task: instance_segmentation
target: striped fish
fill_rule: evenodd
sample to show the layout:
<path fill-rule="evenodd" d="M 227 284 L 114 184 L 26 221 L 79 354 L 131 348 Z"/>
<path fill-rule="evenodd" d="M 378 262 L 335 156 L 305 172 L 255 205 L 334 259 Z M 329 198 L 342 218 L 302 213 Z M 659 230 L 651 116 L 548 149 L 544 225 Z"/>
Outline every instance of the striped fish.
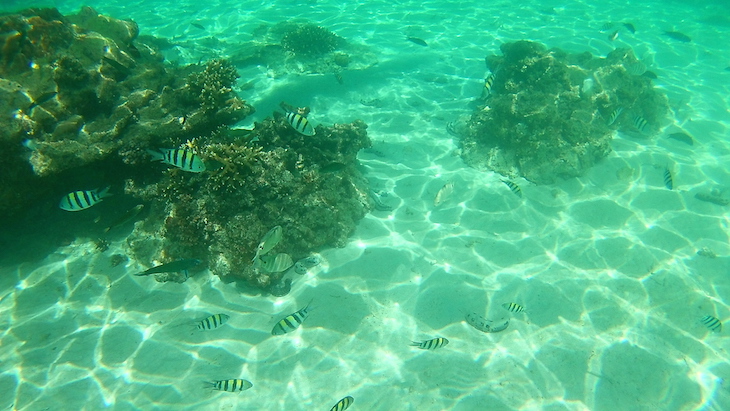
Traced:
<path fill-rule="evenodd" d="M 519 186 L 515 183 L 511 181 L 507 180 L 502 180 L 503 183 L 507 185 L 514 194 L 521 198 L 523 197 L 522 192 Z"/>
<path fill-rule="evenodd" d="M 294 263 L 290 255 L 284 253 L 280 253 L 274 256 L 268 255 L 261 256 L 254 261 L 254 267 L 268 273 L 277 273 L 282 272 L 291 267 Z"/>
<path fill-rule="evenodd" d="M 491 94 L 494 81 L 495 77 L 493 73 L 489 73 L 487 77 L 485 78 L 484 83 L 484 87 L 482 91 L 481 99 L 486 100 Z"/>
<path fill-rule="evenodd" d="M 196 328 L 200 330 L 208 330 L 215 329 L 226 323 L 230 316 L 226 314 L 216 314 L 210 316 L 199 322 L 197 324 Z"/>
<path fill-rule="evenodd" d="M 663 175 L 664 183 L 666 188 L 670 190 L 674 189 L 673 188 L 673 178 L 671 172 L 668 168 L 665 168 Z"/>
<path fill-rule="evenodd" d="M 285 116 L 289 124 L 298 132 L 306 136 L 311 136 L 315 135 L 315 131 L 308 119 L 298 113 L 289 111 L 291 112 L 287 112 Z"/>
<path fill-rule="evenodd" d="M 501 306 L 508 311 L 515 313 L 523 312 L 524 311 L 524 307 L 516 303 L 503 303 Z"/>
<path fill-rule="evenodd" d="M 645 133 L 647 128 L 648 123 L 646 119 L 639 115 L 637 115 L 634 119 L 633 124 L 634 122 L 634 126 L 642 133 Z"/>
<path fill-rule="evenodd" d="M 445 346 L 449 343 L 448 339 L 442 337 L 438 337 L 433 339 L 427 340 L 420 342 L 413 341 L 411 346 L 415 346 L 421 349 L 428 350 L 434 350 Z"/>
<path fill-rule="evenodd" d="M 254 385 L 252 383 L 246 380 L 242 379 L 229 379 L 227 380 L 222 380 L 210 382 L 205 382 L 206 385 L 214 390 L 230 392 L 240 392 L 249 389 Z"/>
<path fill-rule="evenodd" d="M 330 411 L 344 411 L 354 402 L 354 398 L 350 396 L 346 396 L 339 401 L 332 407 Z"/>
<path fill-rule="evenodd" d="M 713 316 L 707 315 L 703 317 L 702 317 L 701 321 L 710 331 L 714 332 L 718 332 L 718 333 L 722 331 L 722 324 L 719 319 L 718 319 Z"/>
<path fill-rule="evenodd" d="M 103 198 L 108 196 L 109 186 L 100 191 L 98 189 L 92 190 L 79 190 L 66 194 L 61 200 L 59 206 L 62 209 L 66 211 L 80 211 L 88 208 L 100 202 Z"/>
<path fill-rule="evenodd" d="M 272 330 L 272 335 L 281 335 L 295 330 L 302 324 L 309 314 L 311 302 L 307 306 L 294 313 L 288 315 L 276 323 Z"/>
<path fill-rule="evenodd" d="M 184 171 L 199 173 L 205 171 L 206 167 L 202 159 L 195 153 L 188 149 L 174 148 L 176 149 L 170 149 L 148 150 L 147 151 L 153 158 L 153 159 L 179 168 Z"/>
<path fill-rule="evenodd" d="M 622 113 L 623 109 L 623 107 L 618 107 L 610 114 L 608 120 L 607 125 L 611 125 L 617 120 L 618 116 Z"/>

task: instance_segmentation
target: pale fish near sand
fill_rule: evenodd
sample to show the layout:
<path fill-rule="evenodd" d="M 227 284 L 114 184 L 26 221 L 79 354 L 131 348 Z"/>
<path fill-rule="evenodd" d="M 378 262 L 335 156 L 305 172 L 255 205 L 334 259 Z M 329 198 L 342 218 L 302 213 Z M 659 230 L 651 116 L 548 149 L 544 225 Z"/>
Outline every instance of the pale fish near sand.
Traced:
<path fill-rule="evenodd" d="M 330 410 L 331 411 L 344 411 L 348 408 L 354 403 L 354 398 L 350 396 L 346 396 L 336 403 Z"/>
<path fill-rule="evenodd" d="M 163 273 L 180 272 L 186 272 L 190 269 L 202 263 L 202 261 L 197 259 L 183 259 L 165 264 L 159 265 L 151 268 L 145 271 L 135 274 L 135 276 L 145 276 L 153 274 Z"/>
<path fill-rule="evenodd" d="M 285 271 L 294 265 L 292 258 L 287 253 L 280 253 L 273 256 L 267 255 L 261 256 L 255 260 L 253 267 L 269 273 L 277 273 Z"/>
<path fill-rule="evenodd" d="M 509 327 L 509 319 L 506 319 L 504 323 L 497 324 L 496 326 L 491 324 L 495 322 L 485 318 L 475 313 L 470 313 L 466 315 L 466 320 L 468 324 L 480 331 L 487 333 L 494 333 L 502 331 Z"/>
<path fill-rule="evenodd" d="M 264 235 L 257 248 L 256 253 L 252 261 L 254 261 L 259 257 L 266 254 L 278 244 L 281 240 L 283 236 L 283 230 L 281 226 L 275 226 Z"/>
<path fill-rule="evenodd" d="M 103 198 L 108 196 L 109 186 L 100 191 L 98 189 L 92 190 L 79 190 L 69 193 L 62 198 L 59 206 L 62 210 L 69 211 L 79 211 L 87 209 L 101 202 Z"/>
<path fill-rule="evenodd" d="M 271 335 L 282 335 L 288 333 L 297 329 L 308 317 L 311 310 L 311 300 L 310 303 L 305 307 L 285 317 L 276 323 L 272 330 Z"/>
<path fill-rule="evenodd" d="M 226 380 L 221 380 L 210 382 L 205 382 L 206 386 L 213 389 L 213 390 L 231 392 L 241 392 L 250 389 L 253 385 L 252 383 L 246 380 L 242 379 L 230 379 Z"/>
<path fill-rule="evenodd" d="M 435 338 L 419 342 L 415 341 L 412 342 L 411 346 L 417 347 L 421 349 L 428 350 L 433 350 L 444 347 L 450 342 L 447 338 L 440 337 Z"/>
<path fill-rule="evenodd" d="M 434 207 L 437 207 L 450 199 L 454 191 L 454 182 L 447 182 L 437 193 L 434 199 Z"/>

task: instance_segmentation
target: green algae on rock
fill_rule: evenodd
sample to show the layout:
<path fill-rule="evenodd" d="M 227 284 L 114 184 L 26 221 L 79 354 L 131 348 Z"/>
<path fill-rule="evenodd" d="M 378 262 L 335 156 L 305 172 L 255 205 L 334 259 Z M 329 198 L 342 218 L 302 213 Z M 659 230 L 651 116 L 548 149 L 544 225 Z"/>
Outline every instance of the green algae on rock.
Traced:
<path fill-rule="evenodd" d="M 472 167 L 490 169 L 511 178 L 520 176 L 539 184 L 552 183 L 558 179 L 583 175 L 589 168 L 609 154 L 611 150 L 610 142 L 616 129 L 623 133 L 647 140 L 668 122 L 668 99 L 653 87 L 649 78 L 629 72 L 626 68 L 638 63 L 630 49 L 616 49 L 605 58 L 595 58 L 588 53 L 570 54 L 557 49 L 549 50 L 541 44 L 525 40 L 501 45 L 502 56 L 491 55 L 486 58 L 487 66 L 495 76 L 490 96 L 467 120 L 453 127 L 460 140 L 462 158 Z M 611 125 L 608 120 L 612 112 L 621 107 L 621 113 Z M 649 126 L 641 129 L 635 125 L 637 116 L 645 120 Z"/>

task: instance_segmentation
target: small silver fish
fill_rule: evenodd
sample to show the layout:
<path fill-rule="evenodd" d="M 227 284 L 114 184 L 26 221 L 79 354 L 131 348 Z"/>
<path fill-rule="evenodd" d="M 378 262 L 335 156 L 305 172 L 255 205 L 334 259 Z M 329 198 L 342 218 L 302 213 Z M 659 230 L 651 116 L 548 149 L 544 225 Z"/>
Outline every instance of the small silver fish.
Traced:
<path fill-rule="evenodd" d="M 92 190 L 79 190 L 66 194 L 61 200 L 59 206 L 62 210 L 69 211 L 79 211 L 87 209 L 102 201 L 103 198 L 108 196 L 109 186 L 100 191 L 98 189 Z"/>
<path fill-rule="evenodd" d="M 516 195 L 521 198 L 523 197 L 522 192 L 519 186 L 515 183 L 511 181 L 507 180 L 502 180 L 503 183 L 507 185 L 512 192 Z"/>
<path fill-rule="evenodd" d="M 617 39 L 619 35 L 619 30 L 616 30 L 608 36 L 608 39 L 611 41 L 613 41 Z"/>
<path fill-rule="evenodd" d="M 284 253 L 280 253 L 274 256 L 267 255 L 263 255 L 257 258 L 254 262 L 254 268 L 258 268 L 265 272 L 270 273 L 277 273 L 282 272 L 286 270 L 291 267 L 294 263 L 292 259 L 288 254 Z"/>
<path fill-rule="evenodd" d="M 671 171 L 667 168 L 665 168 L 663 175 L 664 184 L 667 189 L 672 190 L 673 188 L 673 179 Z"/>
<path fill-rule="evenodd" d="M 495 77 L 493 73 L 489 73 L 485 79 L 481 97 L 482 100 L 486 100 L 491 94 L 494 81 Z"/>
<path fill-rule="evenodd" d="M 718 333 L 722 331 L 722 324 L 720 320 L 713 316 L 707 315 L 703 317 L 702 316 L 701 321 L 710 331 L 714 332 L 718 332 Z"/>
<path fill-rule="evenodd" d="M 226 323 L 230 316 L 226 314 L 216 314 L 212 315 L 197 323 L 196 328 L 200 330 L 210 330 L 215 329 Z"/>
<path fill-rule="evenodd" d="M 615 23 L 610 22 L 606 22 L 608 23 L 604 23 L 601 27 L 601 30 L 599 30 L 603 32 L 609 30 L 615 26 Z"/>
<path fill-rule="evenodd" d="M 612 125 L 617 119 L 622 112 L 623 111 L 623 107 L 618 107 L 610 114 L 608 120 L 607 125 Z"/>
<path fill-rule="evenodd" d="M 283 234 L 283 230 L 281 226 L 276 226 L 269 230 L 263 237 L 257 248 L 256 253 L 252 261 L 254 261 L 261 256 L 265 255 L 272 249 L 281 241 Z"/>
<path fill-rule="evenodd" d="M 280 335 L 296 330 L 306 319 L 309 315 L 309 311 L 311 311 L 311 301 L 307 306 L 303 308 L 292 314 L 288 315 L 276 323 L 272 330 L 271 335 Z"/>
<path fill-rule="evenodd" d="M 253 385 L 252 383 L 246 380 L 242 379 L 229 379 L 227 380 L 222 380 L 210 382 L 205 382 L 206 385 L 214 390 L 230 392 L 240 392 L 251 388 Z"/>
<path fill-rule="evenodd" d="M 436 338 L 427 340 L 419 342 L 413 341 L 411 345 L 425 350 L 434 350 L 445 346 L 449 343 L 448 339 L 441 337 Z"/>
<path fill-rule="evenodd" d="M 639 115 L 638 115 L 634 117 L 634 122 L 633 120 L 634 125 L 641 133 L 645 133 L 647 129 L 648 123 L 646 119 Z"/>
<path fill-rule="evenodd" d="M 329 410 L 332 411 L 345 411 L 351 405 L 354 403 L 354 398 L 350 396 L 346 396 L 339 401 Z"/>
<path fill-rule="evenodd" d="M 524 311 L 524 307 L 516 303 L 502 303 L 504 304 L 500 305 L 508 311 L 515 313 L 523 312 Z"/>
<path fill-rule="evenodd" d="M 135 274 L 135 276 L 145 276 L 153 274 L 165 273 L 184 272 L 202 263 L 202 261 L 198 259 L 181 259 L 179 260 L 164 264 L 153 267 L 145 271 Z"/>
<path fill-rule="evenodd" d="M 315 135 L 315 130 L 312 126 L 308 119 L 300 114 L 295 112 L 290 111 L 285 114 L 285 116 L 289 124 L 299 133 L 306 136 L 311 136 Z"/>
<path fill-rule="evenodd" d="M 454 186 L 453 182 L 447 182 L 437 193 L 434 199 L 434 206 L 437 207 L 442 204 L 450 198 L 454 190 Z"/>
<path fill-rule="evenodd" d="M 204 162 L 198 155 L 187 149 L 176 148 L 174 149 L 170 149 L 148 150 L 147 151 L 153 158 L 153 160 L 159 161 L 176 167 L 184 171 L 198 173 L 205 171 L 206 169 Z"/>

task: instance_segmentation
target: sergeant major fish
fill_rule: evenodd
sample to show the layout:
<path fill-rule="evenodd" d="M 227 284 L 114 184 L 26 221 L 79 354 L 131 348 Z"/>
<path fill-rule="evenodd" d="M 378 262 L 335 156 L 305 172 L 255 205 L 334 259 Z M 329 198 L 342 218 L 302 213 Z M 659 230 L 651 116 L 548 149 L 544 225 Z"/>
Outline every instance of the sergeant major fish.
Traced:
<path fill-rule="evenodd" d="M 90 190 L 79 190 L 66 194 L 61 200 L 59 206 L 62 209 L 66 211 L 81 211 L 101 202 L 103 198 L 108 196 L 109 186 L 100 191 L 98 189 Z"/>
<path fill-rule="evenodd" d="M 434 350 L 445 346 L 450 342 L 447 338 L 440 337 L 435 338 L 419 342 L 413 341 L 411 345 L 425 350 Z"/>
<path fill-rule="evenodd" d="M 645 133 L 647 130 L 648 123 L 646 119 L 639 115 L 638 115 L 634 117 L 634 125 L 641 133 Z"/>
<path fill-rule="evenodd" d="M 607 125 L 612 125 L 617 119 L 622 112 L 623 111 L 623 107 L 618 107 L 610 114 L 608 120 Z"/>
<path fill-rule="evenodd" d="M 673 180 L 671 172 L 669 168 L 665 168 L 663 175 L 664 184 L 667 189 L 672 190 L 673 188 Z"/>
<path fill-rule="evenodd" d="M 508 311 L 515 313 L 523 312 L 524 311 L 524 307 L 516 303 L 503 303 L 501 306 Z"/>
<path fill-rule="evenodd" d="M 492 93 L 492 89 L 495 78 L 494 74 L 490 72 L 484 81 L 484 86 L 482 92 L 481 98 L 482 100 L 486 100 L 491 94 Z"/>
<path fill-rule="evenodd" d="M 507 180 L 502 180 L 503 183 L 508 186 L 511 191 L 517 196 L 521 198 L 523 197 L 522 192 L 519 186 L 515 183 L 511 181 Z"/>
<path fill-rule="evenodd" d="M 246 380 L 242 379 L 230 379 L 226 380 L 222 380 L 210 382 L 205 382 L 206 386 L 218 391 L 235 392 L 241 392 L 245 390 L 250 389 L 253 385 L 252 383 Z"/>
<path fill-rule="evenodd" d="M 196 328 L 199 330 L 210 330 L 215 329 L 226 323 L 230 316 L 226 314 L 218 313 L 220 314 L 215 314 L 208 317 L 204 319 L 196 324 Z"/>
<path fill-rule="evenodd" d="M 199 173 L 205 171 L 206 169 L 204 162 L 199 156 L 188 149 L 174 148 L 176 149 L 170 149 L 148 150 L 147 151 L 153 158 L 155 160 L 177 167 L 184 171 Z"/>
<path fill-rule="evenodd" d="M 309 313 L 312 309 L 311 302 L 305 307 L 285 317 L 276 323 L 272 330 L 271 335 L 282 335 L 289 332 L 296 330 L 304 321 L 309 315 Z"/>
<path fill-rule="evenodd" d="M 292 111 L 288 111 L 285 115 L 287 122 L 299 133 L 306 136 L 311 136 L 315 135 L 315 130 L 307 118 L 300 114 Z"/>
<path fill-rule="evenodd" d="M 718 333 L 722 331 L 722 324 L 720 320 L 713 316 L 707 315 L 703 317 L 702 317 L 700 321 L 711 331 L 714 332 L 718 332 Z"/>
<path fill-rule="evenodd" d="M 345 411 L 351 405 L 354 403 L 354 398 L 350 396 L 346 396 L 336 403 L 330 410 L 331 411 Z"/>

